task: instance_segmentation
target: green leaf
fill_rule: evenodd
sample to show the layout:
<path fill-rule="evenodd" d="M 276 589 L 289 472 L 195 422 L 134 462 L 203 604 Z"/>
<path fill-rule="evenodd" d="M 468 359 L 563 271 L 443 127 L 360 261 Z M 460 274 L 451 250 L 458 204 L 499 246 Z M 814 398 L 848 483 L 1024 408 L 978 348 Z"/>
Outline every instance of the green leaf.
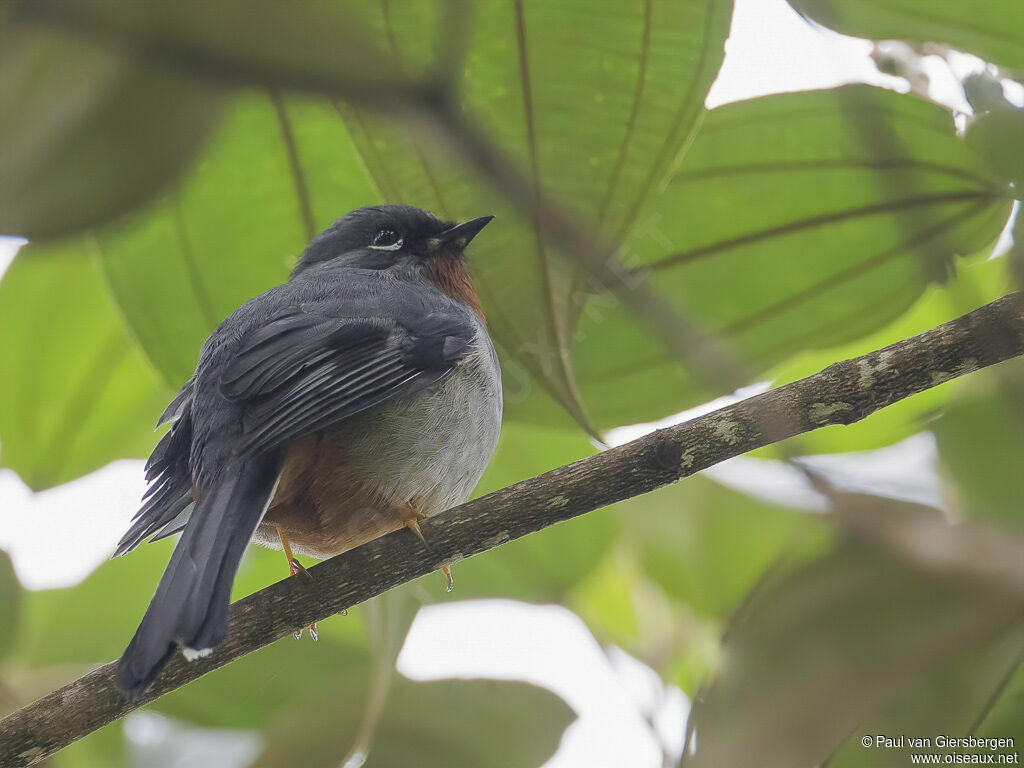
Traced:
<path fill-rule="evenodd" d="M 1009 262 L 1009 268 L 1018 289 L 1024 284 L 1024 216 L 1020 215 L 1019 209 L 1014 222 L 1012 233 L 1013 243 L 1007 255 Z"/>
<path fill-rule="evenodd" d="M 480 680 L 445 680 L 436 682 L 416 683 L 403 679 L 395 685 L 378 727 L 366 764 L 367 768 L 396 768 L 414 765 L 418 768 L 450 768 L 457 765 L 484 768 L 529 768 L 542 765 L 556 750 L 565 728 L 575 719 L 570 708 L 555 695 L 540 688 L 521 683 Z M 282 716 L 269 734 L 266 750 L 254 765 L 258 768 L 273 768 L 299 764 L 316 768 L 336 768 L 354 740 L 365 698 L 353 689 L 352 682 L 337 682 Z"/>
<path fill-rule="evenodd" d="M 47 760 L 46 765 L 51 768 L 119 768 L 130 765 L 126 759 L 128 753 L 122 722 L 116 721 L 63 748 L 55 755 Z"/>
<path fill-rule="evenodd" d="M 632 548 L 646 573 L 669 594 L 705 616 L 724 617 L 730 614 L 769 566 L 816 547 L 824 540 L 827 532 L 820 519 L 759 501 L 721 486 L 701 476 L 696 476 L 655 492 L 631 499 L 618 505 L 628 546 Z"/>
<path fill-rule="evenodd" d="M 935 104 L 880 89 L 854 85 L 834 90 L 771 96 L 711 110 L 680 168 L 662 194 L 643 213 L 626 246 L 624 261 L 643 275 L 680 312 L 707 330 L 746 364 L 751 377 L 803 350 L 835 346 L 880 329 L 911 306 L 931 280 L 944 277 L 955 254 L 975 253 L 996 239 L 1012 205 L 1005 183 L 989 175 L 988 164 L 956 136 L 950 115 Z M 722 393 L 704 388 L 700 377 L 677 366 L 619 304 L 594 301 L 579 317 L 574 352 L 576 378 L 592 419 L 600 426 L 651 420 Z"/>
<path fill-rule="evenodd" d="M 170 554 L 174 542 L 164 541 L 143 548 L 127 556 L 106 562 L 82 582 L 72 587 L 28 593 L 25 606 L 26 628 L 18 648 L 17 659 L 27 668 L 104 663 L 118 657 L 127 645 L 140 621 Z M 97 611 L 103 606 L 101 621 L 97 620 Z"/>
<path fill-rule="evenodd" d="M 1020 595 L 958 574 L 914 568 L 880 551 L 858 546 L 827 557 L 796 572 L 756 599 L 732 628 L 721 672 L 694 712 L 698 751 L 688 766 L 774 767 L 820 764 L 849 734 L 881 713 L 898 696 L 964 654 L 986 647 L 1007 628 L 1019 625 Z"/>
<path fill-rule="evenodd" d="M 983 715 L 977 729 L 977 735 L 984 737 L 1001 738 L 1012 737 L 1019 750 L 1019 745 L 1024 744 L 1024 655 L 1018 657 L 1016 669 L 1009 675 L 1002 690 L 993 690 L 998 698 L 992 702 L 993 706 L 987 711 L 978 715 Z"/>
<path fill-rule="evenodd" d="M 949 752 L 969 753 L 974 752 L 988 753 L 993 750 L 943 749 L 934 746 L 937 733 L 962 738 L 970 734 L 979 735 L 977 725 L 984 714 L 1001 696 L 1002 689 L 1019 665 L 1024 649 L 1024 632 L 1019 627 L 962 656 L 951 659 L 897 700 L 881 716 L 861 725 L 829 762 L 830 768 L 903 768 L 911 763 L 911 753 L 937 752 L 943 755 Z M 933 739 L 933 748 L 910 747 L 864 747 L 862 740 L 866 735 L 873 738 L 880 734 Z M 1013 730 L 1007 728 L 997 734 L 1003 737 L 1013 736 Z M 1016 749 L 1009 749 L 1000 751 L 1014 753 Z"/>
<path fill-rule="evenodd" d="M 299 640 L 287 637 L 243 657 L 161 698 L 149 706 L 156 711 L 204 727 L 267 730 L 277 720 L 298 708 L 303 710 L 311 698 L 319 696 L 326 684 L 348 689 L 346 693 L 358 698 L 351 703 L 354 712 L 367 705 L 367 691 L 365 681 L 371 662 L 365 641 L 353 644 L 323 636 L 315 643 L 306 636 Z M 331 622 L 341 621 L 343 617 L 338 617 Z"/>
<path fill-rule="evenodd" d="M 167 381 L 177 388 L 193 373 L 202 342 L 229 313 L 252 297 L 287 279 L 289 270 L 312 233 L 304 222 L 321 229 L 346 210 L 376 201 L 374 194 L 338 115 L 330 105 L 303 103 L 287 108 L 262 94 L 239 96 L 195 170 L 179 188 L 147 213 L 98 233 L 99 250 L 109 286 L 135 336 Z M 305 208 L 297 188 L 310 195 L 311 208 Z M 323 168 L 318 175 L 302 169 Z M 291 134 L 293 145 L 281 139 Z"/>
<path fill-rule="evenodd" d="M 546 194 L 569 205 L 585 225 L 600 228 L 616 243 L 634 223 L 644 202 L 656 193 L 702 118 L 704 98 L 720 66 L 731 13 L 730 0 L 681 3 L 664 0 L 620 6 L 486 1 L 474 4 L 461 85 L 463 107 L 497 146 L 520 165 Z M 347 122 L 382 193 L 389 201 L 413 203 L 455 220 L 488 212 L 499 215 L 502 227 L 478 247 L 478 285 L 494 337 L 553 398 L 586 425 L 585 407 L 576 394 L 571 358 L 572 326 L 580 301 L 588 290 L 585 280 L 565 263 L 538 231 L 535 221 L 523 221 L 463 163 L 434 152 L 431 145 L 367 114 L 346 112 Z M 431 29 L 432 5 L 419 12 L 388 13 L 384 5 L 372 26 L 407 68 L 423 60 L 424 29 Z"/>
<path fill-rule="evenodd" d="M 1020 529 L 1024 527 L 1024 510 L 1020 507 L 1024 494 L 1024 413 L 1024 366 L 1018 359 L 972 377 L 971 383 L 932 426 L 938 442 L 940 459 L 945 473 L 955 481 L 954 499 L 959 502 L 960 511 L 970 517 L 999 523 Z"/>
<path fill-rule="evenodd" d="M 997 108 L 978 116 L 970 125 L 967 134 L 967 142 L 976 148 L 979 154 L 987 158 L 996 172 L 1009 183 L 1013 183 L 1017 199 L 1024 197 L 1024 138 L 1024 109 L 1005 102 Z"/>
<path fill-rule="evenodd" d="M 92 471 L 119 457 L 146 455 L 156 441 L 149 428 L 171 395 L 138 351 L 108 297 L 94 260 L 83 257 L 82 243 L 50 246 L 29 245 L 22 249 L 0 283 L 0 354 L 9 373 L 0 380 L 0 438 L 3 464 L 15 470 L 28 485 L 37 490 L 64 482 Z"/>
<path fill-rule="evenodd" d="M 222 90 L 163 69 L 144 66 L 131 57 L 60 33 L 14 24 L 3 32 L 4 66 L 0 68 L 0 129 L 0 179 L 0 232 L 34 239 L 63 234 L 98 224 L 144 202 L 174 178 L 195 153 L 212 128 L 224 95 Z"/>
<path fill-rule="evenodd" d="M 336 2 L 281 3 L 276 0 L 223 0 L 213 4 L 198 0 L 152 0 L 142 5 L 132 0 L 55 0 L 45 3 L 24 3 L 18 11 L 27 20 L 63 28 L 200 78 L 234 84 L 288 88 L 368 101 L 378 105 L 393 105 L 395 92 L 405 85 L 388 59 L 373 46 L 353 15 Z"/>
<path fill-rule="evenodd" d="M 768 375 L 775 387 L 814 374 L 837 361 L 854 358 L 926 331 L 957 318 L 1011 291 L 1006 259 L 984 259 L 971 259 L 961 265 L 955 279 L 944 285 L 932 285 L 906 314 L 871 334 L 850 343 L 820 351 L 807 352 L 795 357 Z M 823 428 L 760 451 L 754 455 L 772 456 L 791 455 L 794 447 L 803 454 L 816 454 L 870 450 L 894 444 L 926 428 L 962 386 L 968 386 L 969 379 L 955 379 L 891 405 L 861 421 L 847 426 L 838 425 Z"/>
<path fill-rule="evenodd" d="M 602 562 L 601 566 L 573 591 L 569 605 L 586 623 L 601 644 L 618 646 L 661 674 L 666 683 L 678 686 L 692 696 L 712 673 L 719 655 L 719 641 L 723 627 L 722 620 L 697 611 L 690 605 L 674 599 L 641 569 L 639 554 L 624 545 Z"/>
<path fill-rule="evenodd" d="M 867 0 L 790 0 L 790 4 L 799 12 L 826 26 L 848 35 L 873 39 L 897 39 L 919 42 L 943 43 L 974 54 L 993 63 L 1012 68 L 1024 68 L 1024 37 L 1019 32 L 1024 26 L 1024 6 L 1016 0 L 977 0 L 967 3 L 956 0 L 888 0 L 884 3 Z"/>
<path fill-rule="evenodd" d="M 20 629 L 20 624 L 19 620 L 21 611 L 22 589 L 12 564 L 10 556 L 0 549 L 0 662 L 2 662 L 14 644 Z"/>
<path fill-rule="evenodd" d="M 372 746 L 376 732 L 387 706 L 397 674 L 396 663 L 409 631 L 421 604 L 416 587 L 408 584 L 380 595 L 366 604 L 366 623 L 371 654 L 367 695 L 361 721 L 355 739 L 348 750 L 344 763 L 348 765 L 350 758 L 366 754 Z"/>
<path fill-rule="evenodd" d="M 312 232 L 351 208 L 385 199 L 420 205 L 449 218 L 463 218 L 490 211 L 501 214 L 501 226 L 479 245 L 474 261 L 493 334 L 506 352 L 507 381 L 512 392 L 534 377 L 580 420 L 585 419 L 574 398 L 566 348 L 576 280 L 496 194 L 458 162 L 364 114 L 346 110 L 347 127 L 333 105 L 289 99 L 272 104 L 251 95 L 243 97 L 181 191 L 146 215 L 99 235 L 110 286 L 137 338 L 169 382 L 180 383 L 191 372 L 201 340 L 236 305 L 280 281 Z M 466 109 L 481 121 L 497 144 L 536 171 L 540 183 L 610 229 L 625 230 L 643 199 L 654 191 L 701 116 L 703 98 L 719 65 L 731 8 L 724 0 L 682 5 L 661 0 L 625 13 L 547 5 L 518 6 L 483 4 L 475 10 L 463 82 Z M 407 70 L 426 66 L 436 5 L 409 6 L 385 20 L 359 5 L 368 22 L 397 46 Z M 601 91 L 578 87 L 596 68 L 603 73 Z M 508 405 L 513 412 L 522 398 L 512 397 Z M 364 176 L 368 167 L 380 192 Z"/>
<path fill-rule="evenodd" d="M 550 394 L 581 421 L 587 421 L 575 397 L 566 346 L 580 280 L 538 241 L 532 224 L 520 221 L 489 187 L 460 164 L 428 150 L 367 117 L 347 110 L 347 127 L 332 104 L 248 95 L 240 96 L 216 138 L 185 182 L 145 213 L 101 230 L 96 238 L 109 285 L 135 337 L 169 384 L 177 386 L 191 373 L 200 343 L 222 318 L 242 302 L 286 278 L 287 270 L 312 232 L 345 211 L 381 199 L 363 171 L 368 167 L 384 196 L 417 203 L 453 217 L 478 215 L 483 208 L 505 213 L 502 225 L 476 263 L 492 329 L 504 354 L 509 410 L 549 424 L 562 418 L 542 391 Z M 624 15 L 548 6 L 480 6 L 472 26 L 462 84 L 466 109 L 482 122 L 502 148 L 537 172 L 540 183 L 613 231 L 626 231 L 643 200 L 654 192 L 701 117 L 703 98 L 720 63 L 731 7 L 725 0 L 709 0 L 696 6 L 658 1 Z M 357 12 L 397 49 L 407 72 L 424 72 L 433 54 L 429 22 L 436 18 L 435 5 L 411 7 L 385 21 L 359 4 Z M 576 87 L 597 67 L 603 74 L 600 92 Z M 128 30 L 141 21 L 133 16 L 123 23 Z M 110 21 L 105 4 L 95 12 Z"/>

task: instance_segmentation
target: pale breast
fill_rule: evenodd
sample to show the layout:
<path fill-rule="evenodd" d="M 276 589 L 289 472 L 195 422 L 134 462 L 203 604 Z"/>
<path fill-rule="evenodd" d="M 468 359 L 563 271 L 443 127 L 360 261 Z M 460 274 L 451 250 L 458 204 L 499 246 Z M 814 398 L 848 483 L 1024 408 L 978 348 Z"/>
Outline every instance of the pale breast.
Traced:
<path fill-rule="evenodd" d="M 502 393 L 498 361 L 489 338 L 481 325 L 472 350 L 444 380 L 422 391 L 390 399 L 348 419 L 329 430 L 302 438 L 290 447 L 277 494 L 254 540 L 278 549 L 281 533 L 290 538 L 294 551 L 318 557 L 333 556 L 404 526 L 408 519 L 423 519 L 466 501 L 489 463 L 497 444 L 502 413 Z"/>
<path fill-rule="evenodd" d="M 328 436 L 343 449 L 353 471 L 373 479 L 375 493 L 385 505 L 411 504 L 427 517 L 466 501 L 481 477 L 497 445 L 502 412 L 501 380 L 496 356 L 486 332 L 477 334 L 473 349 L 442 382 L 424 391 L 392 399 L 341 424 Z"/>

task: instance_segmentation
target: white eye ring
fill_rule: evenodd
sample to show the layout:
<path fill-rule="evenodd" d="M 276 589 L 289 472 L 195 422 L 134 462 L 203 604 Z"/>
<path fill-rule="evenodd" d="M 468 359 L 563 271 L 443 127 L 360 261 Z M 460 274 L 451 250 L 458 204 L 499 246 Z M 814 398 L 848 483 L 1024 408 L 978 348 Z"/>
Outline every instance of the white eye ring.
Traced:
<path fill-rule="evenodd" d="M 374 243 L 372 243 L 367 247 L 374 249 L 385 251 L 395 251 L 402 247 L 404 241 L 395 231 L 386 229 L 377 233 L 374 239 Z M 385 235 L 390 235 L 397 238 L 393 243 L 377 244 L 377 240 L 382 239 Z"/>

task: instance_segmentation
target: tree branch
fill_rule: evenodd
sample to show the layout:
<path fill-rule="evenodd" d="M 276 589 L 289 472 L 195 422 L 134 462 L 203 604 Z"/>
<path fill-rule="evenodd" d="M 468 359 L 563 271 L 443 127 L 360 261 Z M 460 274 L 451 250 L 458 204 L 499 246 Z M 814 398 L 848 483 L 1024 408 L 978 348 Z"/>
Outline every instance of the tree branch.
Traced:
<path fill-rule="evenodd" d="M 814 375 L 540 475 L 442 513 L 422 523 L 429 551 L 405 531 L 394 533 L 310 568 L 316 587 L 312 589 L 306 579 L 287 578 L 232 605 L 228 638 L 209 658 L 189 663 L 177 655 L 142 699 L 130 704 L 115 684 L 115 663 L 109 663 L 0 720 L 0 765 L 10 768 L 29 766 L 138 707 L 217 668 L 292 633 L 294 629 L 325 618 L 429 572 L 565 520 L 672 483 L 729 458 L 828 425 L 851 424 L 895 402 L 965 374 L 1024 354 L 1024 307 L 1021 294 L 1012 294 L 925 333 L 863 356 L 835 364 Z"/>

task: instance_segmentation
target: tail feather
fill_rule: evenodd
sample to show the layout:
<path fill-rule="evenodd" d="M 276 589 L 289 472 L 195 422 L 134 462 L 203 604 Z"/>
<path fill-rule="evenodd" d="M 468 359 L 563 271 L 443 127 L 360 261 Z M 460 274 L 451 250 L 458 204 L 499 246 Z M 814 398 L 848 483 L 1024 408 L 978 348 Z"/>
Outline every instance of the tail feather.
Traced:
<path fill-rule="evenodd" d="M 190 470 L 191 443 L 193 434 L 190 411 L 185 411 L 174 423 L 155 448 L 146 466 L 146 477 L 151 484 L 144 496 L 144 503 L 134 517 L 134 523 L 122 538 L 113 556 L 118 557 L 133 549 L 144 539 L 153 535 L 170 535 L 183 527 L 191 503 L 193 482 Z M 181 393 L 191 393 L 191 388 L 187 385 Z"/>
<path fill-rule="evenodd" d="M 272 499 L 279 470 L 277 457 L 258 457 L 244 463 L 225 467 L 213 488 L 202 495 L 191 514 L 139 628 L 121 658 L 118 671 L 119 683 L 131 699 L 137 698 L 151 683 L 179 644 L 191 658 L 204 655 L 224 639 L 231 587 L 243 553 Z"/>

